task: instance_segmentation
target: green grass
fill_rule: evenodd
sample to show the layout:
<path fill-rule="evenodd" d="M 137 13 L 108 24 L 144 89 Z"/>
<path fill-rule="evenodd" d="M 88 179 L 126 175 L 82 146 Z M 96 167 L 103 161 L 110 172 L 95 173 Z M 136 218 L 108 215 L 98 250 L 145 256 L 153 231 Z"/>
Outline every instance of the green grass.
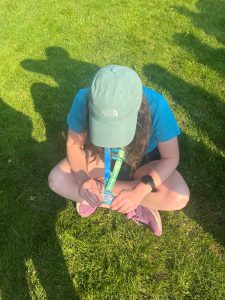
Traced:
<path fill-rule="evenodd" d="M 225 186 L 224 182 L 225 158 L 225 104 L 224 100 L 225 72 L 225 2 L 221 0 L 166 0 L 162 1 L 126 0 L 102 1 L 98 0 L 32 1 L 13 1 L 0 0 L 0 7 L 0 232 L 0 300 L 33 299 L 132 299 L 211 299 L 225 299 Z M 116 213 L 99 210 L 95 215 L 87 219 L 80 218 L 75 212 L 72 203 L 62 199 L 50 191 L 47 186 L 47 175 L 50 170 L 65 154 L 66 117 L 75 94 L 80 87 L 88 86 L 93 75 L 99 67 L 110 63 L 115 63 L 130 66 L 139 73 L 144 83 L 165 95 L 174 111 L 183 133 L 180 139 L 181 159 L 179 169 L 190 186 L 191 198 L 189 205 L 181 212 L 162 213 L 164 233 L 160 238 L 155 237 L 145 228 L 137 226 Z"/>

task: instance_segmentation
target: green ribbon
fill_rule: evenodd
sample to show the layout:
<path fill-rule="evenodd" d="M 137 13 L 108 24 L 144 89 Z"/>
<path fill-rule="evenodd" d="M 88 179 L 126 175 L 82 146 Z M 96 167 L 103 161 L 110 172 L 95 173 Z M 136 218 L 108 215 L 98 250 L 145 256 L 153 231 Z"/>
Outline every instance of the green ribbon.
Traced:
<path fill-rule="evenodd" d="M 107 183 L 105 189 L 112 192 L 113 189 L 118 176 L 120 170 L 125 157 L 125 150 L 122 148 L 121 148 L 118 153 L 118 156 L 117 156 L 115 165 L 111 174 L 110 178 Z"/>

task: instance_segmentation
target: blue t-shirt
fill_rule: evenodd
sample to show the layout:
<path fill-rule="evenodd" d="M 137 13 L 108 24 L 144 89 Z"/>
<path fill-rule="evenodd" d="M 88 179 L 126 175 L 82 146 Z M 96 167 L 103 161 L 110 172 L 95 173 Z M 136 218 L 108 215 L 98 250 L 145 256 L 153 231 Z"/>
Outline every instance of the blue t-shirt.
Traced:
<path fill-rule="evenodd" d="M 144 86 L 143 88 L 143 92 L 146 98 L 151 116 L 151 135 L 149 140 L 148 147 L 146 153 L 148 153 L 155 149 L 158 143 L 158 142 L 162 142 L 167 141 L 179 135 L 180 134 L 180 130 L 177 123 L 173 113 L 164 97 L 160 94 L 149 88 Z M 89 88 L 85 88 L 79 90 L 75 97 L 70 111 L 67 118 L 68 127 L 75 132 L 80 133 L 87 130 L 88 110 L 88 98 Z"/>

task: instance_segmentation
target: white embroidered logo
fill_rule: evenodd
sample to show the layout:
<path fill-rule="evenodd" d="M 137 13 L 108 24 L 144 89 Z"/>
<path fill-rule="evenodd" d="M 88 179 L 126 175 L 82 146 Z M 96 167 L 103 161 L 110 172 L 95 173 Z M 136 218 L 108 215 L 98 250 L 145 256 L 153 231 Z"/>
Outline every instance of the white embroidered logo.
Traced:
<path fill-rule="evenodd" d="M 107 110 L 103 110 L 102 113 L 103 113 L 105 117 L 110 117 L 108 118 L 112 117 L 110 118 L 118 117 L 118 111 L 114 109 L 105 109 Z"/>

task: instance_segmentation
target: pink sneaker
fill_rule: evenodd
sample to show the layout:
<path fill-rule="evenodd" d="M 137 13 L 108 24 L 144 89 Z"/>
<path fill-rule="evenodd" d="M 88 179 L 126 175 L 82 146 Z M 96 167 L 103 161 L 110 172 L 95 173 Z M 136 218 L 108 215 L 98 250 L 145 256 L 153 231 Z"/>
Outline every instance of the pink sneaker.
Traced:
<path fill-rule="evenodd" d="M 96 211 L 97 207 L 98 206 L 93 207 L 87 204 L 80 203 L 76 203 L 76 209 L 78 213 L 81 217 L 88 217 L 94 213 Z"/>
<path fill-rule="evenodd" d="M 162 234 L 162 224 L 160 215 L 158 211 L 156 210 L 151 210 L 146 208 L 142 206 L 138 206 L 135 210 L 128 213 L 127 216 L 128 219 L 131 219 L 138 224 L 140 223 L 143 224 L 147 225 L 156 236 L 161 236 Z"/>

